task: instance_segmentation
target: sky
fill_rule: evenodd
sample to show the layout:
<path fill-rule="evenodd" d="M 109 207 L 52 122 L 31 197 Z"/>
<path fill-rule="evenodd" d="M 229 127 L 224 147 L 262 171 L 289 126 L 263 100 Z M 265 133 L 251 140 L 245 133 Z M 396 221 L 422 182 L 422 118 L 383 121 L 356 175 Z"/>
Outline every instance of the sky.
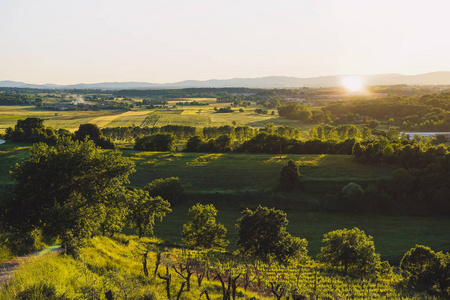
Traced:
<path fill-rule="evenodd" d="M 448 37 L 450 0 L 408 0 L 269 0 L 158 0 L 76 0 L 0 0 L 0 80 L 9 80 L 40 84 L 46 83 L 65 84 L 126 81 L 165 83 L 189 80 L 244 78 L 275 76 L 309 77 L 335 75 L 399 73 L 409 75 L 437 71 L 450 71 L 450 41 Z"/>

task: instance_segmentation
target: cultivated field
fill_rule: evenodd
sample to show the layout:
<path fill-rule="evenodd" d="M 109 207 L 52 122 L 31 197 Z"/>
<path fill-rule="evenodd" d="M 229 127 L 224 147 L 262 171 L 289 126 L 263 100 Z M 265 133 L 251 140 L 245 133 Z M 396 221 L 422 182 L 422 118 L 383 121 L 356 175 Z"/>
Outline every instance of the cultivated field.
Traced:
<path fill-rule="evenodd" d="M 89 123 L 93 123 L 101 127 L 151 126 L 182 125 L 201 127 L 213 126 L 232 125 L 234 121 L 238 127 L 246 125 L 254 127 L 263 127 L 265 123 L 271 122 L 277 125 L 287 125 L 296 127 L 303 131 L 307 131 L 313 126 L 308 124 L 302 124 L 295 121 L 280 118 L 275 110 L 275 115 L 268 114 L 264 115 L 255 113 L 254 110 L 259 107 L 254 104 L 247 108 L 243 108 L 244 112 L 239 112 L 240 107 L 232 108 L 236 112 L 230 113 L 216 113 L 214 108 L 228 107 L 230 103 L 212 103 L 210 99 L 206 100 L 203 98 L 193 98 L 188 101 L 209 102 L 209 106 L 183 106 L 171 107 L 178 102 L 183 102 L 186 100 L 169 101 L 169 108 L 165 109 L 160 108 L 149 110 L 151 109 L 134 108 L 130 111 L 116 110 L 86 111 L 53 111 L 38 109 L 33 106 L 0 106 L 0 133 L 4 133 L 7 127 L 14 127 L 18 120 L 30 117 L 38 117 L 45 120 L 45 125 L 56 129 L 63 128 L 72 131 L 77 130 L 80 124 Z"/>

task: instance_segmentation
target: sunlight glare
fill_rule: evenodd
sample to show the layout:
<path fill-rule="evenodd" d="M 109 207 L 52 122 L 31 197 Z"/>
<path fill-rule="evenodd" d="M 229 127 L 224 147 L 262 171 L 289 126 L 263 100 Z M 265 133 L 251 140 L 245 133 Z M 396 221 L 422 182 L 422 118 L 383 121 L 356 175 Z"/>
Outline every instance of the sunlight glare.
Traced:
<path fill-rule="evenodd" d="M 363 81 L 361 77 L 353 76 L 349 77 L 345 77 L 342 79 L 342 83 L 345 88 L 350 91 L 353 92 L 361 91 L 362 90 L 364 86 Z"/>

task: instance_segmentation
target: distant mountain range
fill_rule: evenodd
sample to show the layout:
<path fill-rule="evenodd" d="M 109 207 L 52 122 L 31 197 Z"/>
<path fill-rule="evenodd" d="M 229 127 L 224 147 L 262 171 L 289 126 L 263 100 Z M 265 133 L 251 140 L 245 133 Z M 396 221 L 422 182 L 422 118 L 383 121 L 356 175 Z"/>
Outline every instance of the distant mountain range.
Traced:
<path fill-rule="evenodd" d="M 44 84 L 40 85 L 21 82 L 9 81 L 0 81 L 0 87 L 36 88 L 39 89 L 93 89 L 110 90 L 133 89 L 167 89 L 190 88 L 215 88 L 236 87 L 259 88 L 288 88 L 311 87 L 331 87 L 341 85 L 341 79 L 346 76 L 325 76 L 306 78 L 275 76 L 256 78 L 237 78 L 221 80 L 208 80 L 202 81 L 192 80 L 163 84 L 140 82 L 110 82 L 86 84 L 82 83 L 78 84 L 68 85 Z M 373 75 L 354 75 L 362 78 L 366 85 L 396 85 L 400 84 L 413 85 L 450 85 L 450 72 L 434 72 L 416 75 L 389 74 Z"/>

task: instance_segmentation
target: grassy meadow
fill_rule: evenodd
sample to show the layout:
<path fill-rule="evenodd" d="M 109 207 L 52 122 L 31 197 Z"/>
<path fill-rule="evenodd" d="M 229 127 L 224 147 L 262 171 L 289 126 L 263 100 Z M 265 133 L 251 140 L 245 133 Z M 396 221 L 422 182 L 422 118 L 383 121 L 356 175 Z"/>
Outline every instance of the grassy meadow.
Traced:
<path fill-rule="evenodd" d="M 306 238 L 309 244 L 310 255 L 315 256 L 320 249 L 323 234 L 336 229 L 359 227 L 374 237 L 376 248 L 385 257 L 395 262 L 408 250 L 416 244 L 424 244 L 430 246 L 435 250 L 450 250 L 450 220 L 446 217 L 423 217 L 358 213 L 327 212 L 320 206 L 324 203 L 336 201 L 336 193 L 344 186 L 352 181 L 366 186 L 371 182 L 390 178 L 394 170 L 390 167 L 360 164 L 354 161 L 351 156 L 339 155 L 281 155 L 257 154 L 233 154 L 180 153 L 140 152 L 127 150 L 122 153 L 136 162 L 137 171 L 130 176 L 130 186 L 143 187 L 154 179 L 178 176 L 186 192 L 185 199 L 180 203 L 173 204 L 173 212 L 166 217 L 162 223 L 156 223 L 155 235 L 173 244 L 180 244 L 182 224 L 186 221 L 187 210 L 197 202 L 214 204 L 218 210 L 218 220 L 227 227 L 230 242 L 229 250 L 233 250 L 236 239 L 235 225 L 242 207 L 255 207 L 259 204 L 282 209 L 287 212 L 289 221 L 288 230 L 294 235 Z M 9 167 L 27 157 L 27 147 L 22 144 L 7 143 L 0 146 L 0 190 L 12 185 L 9 175 Z M 281 168 L 290 158 L 299 164 L 302 176 L 302 187 L 299 191 L 288 193 L 277 192 L 276 188 Z M 127 228 L 126 233 L 135 233 Z"/>

